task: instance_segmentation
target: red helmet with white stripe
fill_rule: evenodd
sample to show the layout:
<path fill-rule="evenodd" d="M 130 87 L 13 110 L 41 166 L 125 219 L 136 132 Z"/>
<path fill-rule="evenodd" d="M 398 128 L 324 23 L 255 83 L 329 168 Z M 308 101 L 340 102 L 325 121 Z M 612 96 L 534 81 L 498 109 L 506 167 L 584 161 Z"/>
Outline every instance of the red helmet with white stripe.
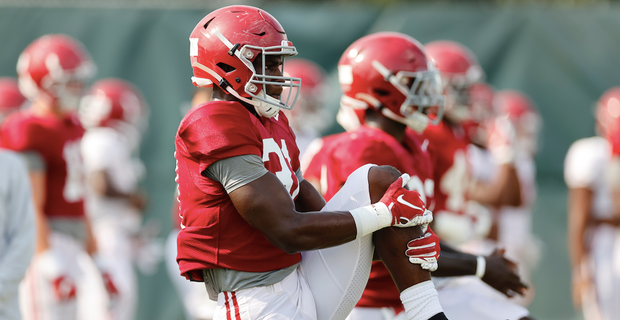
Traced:
<path fill-rule="evenodd" d="M 236 5 L 226 7 L 213 11 L 202 19 L 196 26 L 190 36 L 190 55 L 194 76 L 192 80 L 195 86 L 202 87 L 213 83 L 225 92 L 234 96 L 241 101 L 255 106 L 261 116 L 270 117 L 274 116 L 279 112 L 279 108 L 291 109 L 297 97 L 289 95 L 284 100 L 275 98 L 267 95 L 264 85 L 276 85 L 286 87 L 300 87 L 300 78 L 266 75 L 265 56 L 278 56 L 283 59 L 297 54 L 297 50 L 288 39 L 284 30 L 278 21 L 264 10 L 249 6 Z M 261 70 L 256 70 L 253 64 L 257 58 L 262 59 Z M 291 90 L 288 92 L 298 94 L 298 90 Z"/>
<path fill-rule="evenodd" d="M 58 34 L 51 34 L 40 37 L 28 46 L 19 57 L 17 65 L 17 71 L 20 90 L 29 100 L 44 98 L 53 106 L 58 106 L 62 108 L 71 108 L 76 107 L 83 88 L 83 81 L 94 75 L 95 67 L 88 53 L 80 42 L 66 35 Z"/>
<path fill-rule="evenodd" d="M 598 101 L 596 109 L 596 115 L 597 127 L 603 137 L 604 137 L 609 141 L 612 146 L 613 152 L 616 156 L 620 154 L 620 87 L 614 87 L 607 90 Z"/>
<path fill-rule="evenodd" d="M 441 91 L 441 85 L 439 74 L 421 44 L 416 40 L 404 34 L 392 32 L 380 32 L 363 37 L 351 44 L 342 55 L 338 64 L 339 83 L 344 94 L 340 102 L 347 108 L 358 111 L 370 107 L 377 111 L 386 117 L 404 124 L 419 132 L 423 131 L 430 121 L 427 115 L 431 107 L 439 106 L 442 111 L 444 98 Z M 435 121 L 439 121 L 441 114 Z"/>
<path fill-rule="evenodd" d="M 19 90 L 17 81 L 15 79 L 7 77 L 0 77 L 0 124 L 4 118 L 5 118 L 11 113 L 17 111 L 22 108 L 25 104 L 27 100 L 21 93 Z"/>
<path fill-rule="evenodd" d="M 143 130 L 145 125 L 145 119 L 148 112 L 148 107 L 142 95 L 138 89 L 130 83 L 120 79 L 111 78 L 100 80 L 93 84 L 85 96 L 81 99 L 79 113 L 80 120 L 85 128 L 98 127 L 114 127 L 116 123 L 121 122 L 128 124 L 138 129 Z"/>
<path fill-rule="evenodd" d="M 459 123 L 470 117 L 469 110 L 470 103 L 469 88 L 472 84 L 483 80 L 484 74 L 474 54 L 467 48 L 461 44 L 456 42 L 444 40 L 430 42 L 425 45 L 426 52 L 432 59 L 441 73 L 444 89 L 446 96 L 446 117 L 452 121 Z"/>

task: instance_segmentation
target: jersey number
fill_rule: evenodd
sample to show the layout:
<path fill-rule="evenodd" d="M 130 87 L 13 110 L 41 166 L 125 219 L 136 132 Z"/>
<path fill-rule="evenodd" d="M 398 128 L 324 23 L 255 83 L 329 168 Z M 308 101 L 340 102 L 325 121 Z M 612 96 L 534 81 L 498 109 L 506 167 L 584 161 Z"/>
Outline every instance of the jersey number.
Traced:
<path fill-rule="evenodd" d="M 273 138 L 268 138 L 263 140 L 263 154 L 262 161 L 265 162 L 269 161 L 269 154 L 274 153 L 276 154 L 280 162 L 281 170 L 275 173 L 276 177 L 280 180 L 289 193 L 294 198 L 296 197 L 299 191 L 299 183 L 291 193 L 291 189 L 294 184 L 293 175 L 286 161 L 287 159 L 289 164 L 291 161 L 285 140 L 283 139 L 281 140 L 282 148 L 279 147 Z"/>
<path fill-rule="evenodd" d="M 452 167 L 446 171 L 441 180 L 440 188 L 443 193 L 447 195 L 445 206 L 448 211 L 458 212 L 462 211 L 465 203 L 465 196 L 467 165 L 464 151 L 459 150 L 454 153 L 454 161 Z"/>
<path fill-rule="evenodd" d="M 68 202 L 77 202 L 83 199 L 85 187 L 82 172 L 83 174 L 83 164 L 81 154 L 81 148 L 80 146 L 81 140 L 77 140 L 73 141 L 70 141 L 65 144 L 63 148 L 63 155 L 66 165 L 66 178 L 63 191 L 63 197 Z"/>

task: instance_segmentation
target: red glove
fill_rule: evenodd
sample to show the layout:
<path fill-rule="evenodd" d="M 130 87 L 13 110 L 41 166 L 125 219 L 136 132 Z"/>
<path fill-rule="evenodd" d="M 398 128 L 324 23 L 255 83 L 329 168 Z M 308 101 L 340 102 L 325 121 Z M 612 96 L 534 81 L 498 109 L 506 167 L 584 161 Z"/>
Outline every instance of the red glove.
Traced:
<path fill-rule="evenodd" d="M 427 227 L 425 234 L 421 237 L 408 242 L 405 254 L 409 257 L 409 261 L 413 264 L 420 264 L 423 269 L 430 271 L 435 271 L 438 267 L 437 260 L 440 254 L 441 249 L 440 248 L 439 237 L 432 231 L 430 227 Z"/>
<path fill-rule="evenodd" d="M 404 174 L 390 185 L 388 189 L 378 203 L 374 205 L 379 214 L 384 215 L 387 210 L 391 218 L 391 226 L 400 227 L 410 227 L 419 225 L 428 224 L 433 220 L 432 212 L 426 209 L 425 205 L 420 195 L 417 191 L 411 191 L 403 188 L 408 182 L 410 178 L 408 174 Z"/>

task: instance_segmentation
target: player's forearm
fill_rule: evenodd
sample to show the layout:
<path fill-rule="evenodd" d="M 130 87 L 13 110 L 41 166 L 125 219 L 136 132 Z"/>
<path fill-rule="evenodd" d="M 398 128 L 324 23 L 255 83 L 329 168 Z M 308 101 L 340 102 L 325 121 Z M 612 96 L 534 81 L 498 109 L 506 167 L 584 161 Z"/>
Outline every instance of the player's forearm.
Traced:
<path fill-rule="evenodd" d="M 477 257 L 473 255 L 460 252 L 445 252 L 442 246 L 442 252 L 438 259 L 438 269 L 432 273 L 433 276 L 438 277 L 458 276 L 473 275 L 476 273 L 477 263 Z"/>
<path fill-rule="evenodd" d="M 592 193 L 589 189 L 583 188 L 569 190 L 568 219 L 568 236 L 569 254 L 572 266 L 574 267 L 580 265 L 585 255 L 585 241 L 584 236 L 588 224 L 589 210 L 591 202 Z"/>
<path fill-rule="evenodd" d="M 355 239 L 357 235 L 357 231 L 355 222 L 350 212 L 315 212 L 297 213 L 288 221 L 284 223 L 280 223 L 277 229 L 271 230 L 265 233 L 270 241 L 278 247 L 288 253 L 295 253 L 304 251 L 320 249 L 340 245 L 351 241 Z"/>
<path fill-rule="evenodd" d="M 468 193 L 468 199 L 478 202 L 484 205 L 495 206 L 509 205 L 510 206 L 517 206 L 521 205 L 521 198 L 519 182 L 514 165 L 510 164 L 503 164 L 500 168 L 496 177 L 493 181 L 488 183 L 476 182 Z"/>
<path fill-rule="evenodd" d="M 100 170 L 90 174 L 88 180 L 90 187 L 97 195 L 113 198 L 129 199 L 133 194 L 122 192 L 115 188 L 111 181 L 109 174 L 104 170 Z"/>
<path fill-rule="evenodd" d="M 41 210 L 36 210 L 36 241 L 36 253 L 40 253 L 45 251 L 49 249 L 49 242 L 50 228 L 49 223 L 47 218 Z"/>

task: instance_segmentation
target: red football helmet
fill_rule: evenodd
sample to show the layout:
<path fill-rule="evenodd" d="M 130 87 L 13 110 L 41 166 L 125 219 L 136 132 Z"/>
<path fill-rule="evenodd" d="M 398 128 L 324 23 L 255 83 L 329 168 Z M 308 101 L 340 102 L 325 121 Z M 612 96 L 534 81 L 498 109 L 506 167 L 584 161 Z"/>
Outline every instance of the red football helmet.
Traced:
<path fill-rule="evenodd" d="M 300 92 L 294 109 L 291 110 L 289 120 L 290 124 L 294 129 L 309 128 L 320 131 L 330 124 L 330 116 L 324 109 L 326 102 L 328 88 L 325 84 L 325 72 L 320 66 L 313 62 L 302 58 L 293 58 L 286 61 L 286 75 L 293 77 L 300 78 L 303 84 L 302 88 L 299 88 Z M 282 96 L 287 96 L 289 89 L 288 87 L 283 90 Z"/>
<path fill-rule="evenodd" d="M 59 34 L 41 36 L 28 46 L 19 57 L 17 65 L 17 71 L 20 90 L 29 100 L 44 98 L 54 105 L 58 105 L 62 108 L 71 108 L 76 107 L 83 88 L 83 81 L 94 74 L 95 68 L 89 55 L 80 42 L 68 36 Z"/>
<path fill-rule="evenodd" d="M 7 77 L 0 77 L 0 124 L 4 118 L 5 118 L 11 113 L 20 109 L 24 106 L 27 100 L 20 92 L 19 90 L 17 81 L 15 79 Z"/>
<path fill-rule="evenodd" d="M 431 107 L 440 106 L 438 115 L 433 122 L 439 123 L 443 109 L 444 98 L 441 91 L 441 82 L 440 77 L 431 60 L 427 56 L 422 45 L 416 40 L 404 34 L 392 32 L 381 32 L 362 37 L 349 46 L 339 60 L 338 69 L 339 81 L 344 94 L 340 102 L 347 108 L 359 111 L 369 107 L 379 112 L 386 117 L 404 124 L 419 132 L 423 131 L 430 121 L 427 115 Z"/>
<path fill-rule="evenodd" d="M 601 135 L 607 139 L 612 144 L 612 150 L 614 155 L 620 155 L 620 87 L 614 87 L 609 89 L 602 95 L 597 104 L 596 111 L 596 117 L 597 127 Z"/>
<path fill-rule="evenodd" d="M 479 82 L 480 83 L 475 83 L 470 86 L 469 94 L 471 103 L 471 110 L 469 119 L 463 121 L 463 126 L 468 137 L 473 143 L 484 146 L 486 142 L 487 138 L 486 126 L 488 121 L 491 120 L 494 115 L 493 103 L 494 91 L 492 87 L 487 83 Z"/>
<path fill-rule="evenodd" d="M 521 149 L 532 154 L 536 153 L 538 134 L 540 130 L 542 123 L 540 116 L 532 100 L 523 93 L 512 90 L 502 90 L 495 93 L 494 101 L 494 107 L 497 117 L 509 120 L 513 124 L 515 131 L 518 145 Z"/>
<path fill-rule="evenodd" d="M 474 83 L 482 81 L 484 77 L 484 73 L 479 65 L 475 56 L 468 48 L 456 42 L 443 40 L 428 43 L 425 46 L 426 52 L 432 59 L 441 73 L 444 89 L 446 96 L 446 117 L 452 121 L 460 123 L 469 117 L 469 87 Z"/>
<path fill-rule="evenodd" d="M 289 94 L 285 101 L 268 96 L 262 85 L 276 85 L 289 88 L 300 87 L 302 81 L 298 78 L 266 75 L 265 55 L 278 56 L 283 59 L 297 54 L 296 49 L 288 39 L 284 30 L 277 20 L 267 12 L 256 7 L 236 5 L 226 7 L 213 11 L 202 19 L 196 26 L 190 36 L 190 55 L 194 76 L 192 80 L 195 86 L 201 87 L 214 83 L 225 92 L 244 102 L 255 106 L 257 111 L 261 116 L 272 117 L 279 113 L 279 108 L 291 109 L 297 98 L 297 94 L 293 97 Z M 255 70 L 253 63 L 259 56 L 262 60 L 262 70 Z M 298 93 L 298 90 L 290 90 L 289 93 Z"/>
<path fill-rule="evenodd" d="M 144 130 L 146 125 L 145 120 L 148 113 L 148 107 L 140 91 L 133 85 L 123 80 L 119 79 L 110 78 L 100 80 L 93 84 L 85 96 L 81 99 L 79 111 L 79 118 L 85 128 L 100 127 L 116 127 L 119 122 L 130 125 L 142 131 Z"/>

